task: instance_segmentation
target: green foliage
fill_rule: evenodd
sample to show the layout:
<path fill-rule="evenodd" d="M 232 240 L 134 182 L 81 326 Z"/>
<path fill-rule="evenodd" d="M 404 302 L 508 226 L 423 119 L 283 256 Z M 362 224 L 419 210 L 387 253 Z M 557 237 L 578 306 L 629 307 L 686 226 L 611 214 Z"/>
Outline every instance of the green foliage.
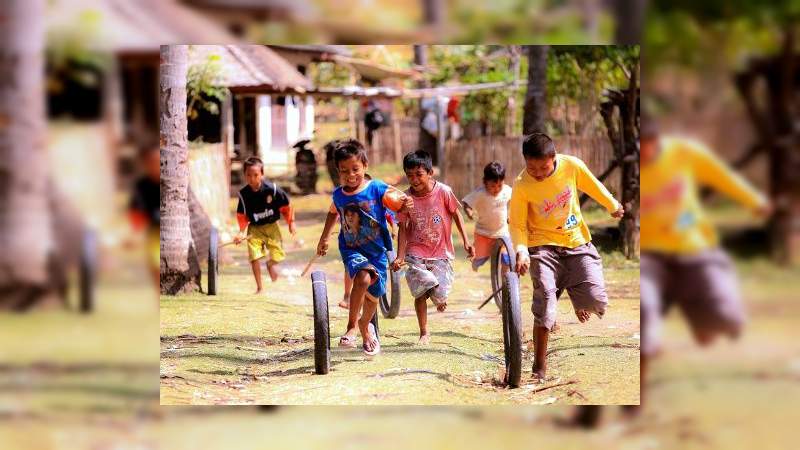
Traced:
<path fill-rule="evenodd" d="M 187 76 L 187 96 L 188 100 L 187 111 L 187 117 L 191 120 L 198 117 L 200 108 L 210 113 L 215 115 L 219 114 L 219 108 L 217 102 L 225 99 L 228 94 L 228 89 L 219 85 L 220 76 L 222 69 L 221 57 L 218 55 L 209 55 L 207 59 L 202 63 L 189 65 Z"/>
<path fill-rule="evenodd" d="M 108 52 L 94 49 L 92 44 L 97 42 L 99 38 L 101 15 L 95 11 L 87 10 L 78 15 L 76 21 L 69 26 L 48 28 L 46 39 L 46 57 L 48 76 L 48 87 L 52 90 L 61 88 L 60 79 L 70 79 L 87 87 L 99 87 L 102 75 L 111 68 L 114 55 Z"/>

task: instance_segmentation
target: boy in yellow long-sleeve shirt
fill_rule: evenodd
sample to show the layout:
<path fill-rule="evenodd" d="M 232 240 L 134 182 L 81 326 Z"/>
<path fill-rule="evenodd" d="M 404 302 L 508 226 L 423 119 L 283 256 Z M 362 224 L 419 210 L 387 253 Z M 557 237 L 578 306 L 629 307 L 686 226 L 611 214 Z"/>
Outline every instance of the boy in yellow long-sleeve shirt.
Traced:
<path fill-rule="evenodd" d="M 544 133 L 534 133 L 525 137 L 522 146 L 527 168 L 514 180 L 509 214 L 510 232 L 517 254 L 516 272 L 523 276 L 530 269 L 534 287 L 532 310 L 534 317 L 535 353 L 533 375 L 543 381 L 546 373 L 546 357 L 548 337 L 555 321 L 558 292 L 567 289 L 579 322 L 586 322 L 592 312 L 602 318 L 608 302 L 604 282 L 600 256 L 592 243 L 588 227 L 581 215 L 578 191 L 584 192 L 604 206 L 616 219 L 624 214 L 622 206 L 594 176 L 579 158 L 557 153 L 552 139 Z"/>
<path fill-rule="evenodd" d="M 640 271 L 641 303 L 641 379 L 646 381 L 646 370 L 649 360 L 659 351 L 662 317 L 672 305 L 679 306 L 693 333 L 695 340 L 702 345 L 710 344 L 719 334 L 735 337 L 739 335 L 745 320 L 745 310 L 739 294 L 737 278 L 731 260 L 719 246 L 715 227 L 705 213 L 700 201 L 700 188 L 706 186 L 722 193 L 755 212 L 766 215 L 771 211 L 770 202 L 710 151 L 706 146 L 695 140 L 678 137 L 660 136 L 654 121 L 644 121 L 641 136 L 641 187 L 641 227 L 640 244 L 642 253 Z"/>

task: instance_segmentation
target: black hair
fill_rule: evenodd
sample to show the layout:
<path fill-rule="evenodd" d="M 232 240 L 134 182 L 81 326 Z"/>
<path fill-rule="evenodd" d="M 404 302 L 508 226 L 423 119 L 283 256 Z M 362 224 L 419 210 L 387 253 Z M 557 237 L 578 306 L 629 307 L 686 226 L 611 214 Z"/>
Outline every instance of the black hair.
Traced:
<path fill-rule="evenodd" d="M 366 150 L 363 145 L 357 139 L 345 139 L 335 143 L 334 156 L 334 160 L 337 166 L 342 161 L 348 160 L 352 157 L 356 157 L 365 165 L 369 164 Z"/>
<path fill-rule="evenodd" d="M 354 203 L 350 203 L 344 207 L 344 213 L 353 213 L 357 214 L 361 211 L 360 207 L 356 204 Z"/>
<path fill-rule="evenodd" d="M 527 159 L 545 159 L 555 157 L 556 153 L 555 145 L 552 139 L 547 135 L 543 133 L 533 133 L 524 137 L 522 145 L 522 150 L 523 156 Z"/>
<path fill-rule="evenodd" d="M 415 169 L 419 167 L 424 168 L 428 173 L 432 173 L 433 167 L 431 155 L 426 151 L 420 149 L 406 154 L 403 159 L 403 170 L 406 171 Z"/>
<path fill-rule="evenodd" d="M 505 180 L 505 176 L 506 172 L 505 167 L 498 161 L 492 161 L 484 167 L 483 174 L 483 181 L 501 181 Z"/>
<path fill-rule="evenodd" d="M 263 162 L 260 158 L 256 157 L 249 157 L 244 163 L 243 167 L 243 171 L 246 173 L 248 168 L 256 165 L 260 166 L 262 175 L 264 172 L 264 166 Z"/>

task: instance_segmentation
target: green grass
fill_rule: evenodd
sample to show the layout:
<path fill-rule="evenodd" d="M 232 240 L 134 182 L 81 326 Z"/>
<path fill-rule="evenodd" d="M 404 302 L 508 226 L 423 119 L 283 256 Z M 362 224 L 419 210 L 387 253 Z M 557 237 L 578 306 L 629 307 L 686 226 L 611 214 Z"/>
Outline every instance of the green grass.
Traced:
<path fill-rule="evenodd" d="M 446 313 L 429 312 L 429 327 L 433 338 L 430 347 L 417 347 L 418 328 L 409 291 L 402 280 L 403 302 L 399 318 L 381 320 L 383 354 L 369 361 L 358 351 L 337 349 L 336 344 L 346 325 L 346 312 L 335 305 L 342 296 L 342 267 L 333 237 L 331 252 L 315 266 L 327 273 L 333 350 L 331 374 L 324 376 L 313 375 L 313 327 L 310 282 L 297 277 L 316 246 L 329 196 L 315 195 L 293 199 L 297 210 L 301 212 L 297 241 L 285 238 L 289 258 L 280 266 L 286 276 L 273 284 L 266 280 L 267 296 L 253 297 L 254 284 L 244 248 L 229 247 L 232 263 L 222 268 L 217 297 L 200 294 L 161 298 L 161 403 L 169 404 L 535 404 L 543 402 L 624 404 L 638 402 L 638 264 L 624 260 L 618 252 L 606 254 L 606 276 L 613 305 L 604 320 L 593 319 L 589 324 L 579 325 L 567 301 L 560 302 L 559 319 L 563 329 L 551 339 L 552 355 L 549 385 L 572 382 L 537 393 L 530 379 L 531 360 L 526 347 L 522 388 L 514 390 L 499 387 L 502 365 L 501 322 L 497 308 L 492 304 L 477 312 L 477 307 L 490 292 L 488 266 L 473 274 L 462 248 L 457 245 L 456 281 Z M 528 347 L 532 325 L 530 279 L 525 277 L 522 284 L 522 307 Z M 383 178 L 389 169 L 379 166 L 372 173 Z"/>

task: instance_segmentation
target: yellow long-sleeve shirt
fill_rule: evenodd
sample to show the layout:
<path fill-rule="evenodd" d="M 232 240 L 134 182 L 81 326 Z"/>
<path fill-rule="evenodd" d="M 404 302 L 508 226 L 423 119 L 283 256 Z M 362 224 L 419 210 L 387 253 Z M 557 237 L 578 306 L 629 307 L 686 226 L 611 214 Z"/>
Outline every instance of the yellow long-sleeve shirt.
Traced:
<path fill-rule="evenodd" d="M 728 167 L 701 143 L 691 139 L 665 136 L 661 138 L 659 143 L 661 150 L 655 161 L 641 166 L 640 179 L 640 213 L 641 223 L 640 245 L 642 250 L 686 254 L 718 246 L 718 238 L 715 228 L 703 211 L 699 196 L 699 186 L 708 186 L 730 197 L 748 208 L 755 209 L 766 204 L 766 199 L 737 174 Z"/>
<path fill-rule="evenodd" d="M 580 159 L 569 155 L 557 154 L 555 158 L 556 167 L 554 173 L 542 181 L 538 181 L 523 170 L 514 181 L 509 208 L 509 227 L 512 240 L 517 251 L 526 251 L 529 246 L 551 245 L 574 248 L 590 241 L 591 237 L 588 227 L 581 214 L 578 191 L 584 192 L 594 199 L 610 212 L 616 211 L 620 205 L 598 179 L 594 176 Z"/>

